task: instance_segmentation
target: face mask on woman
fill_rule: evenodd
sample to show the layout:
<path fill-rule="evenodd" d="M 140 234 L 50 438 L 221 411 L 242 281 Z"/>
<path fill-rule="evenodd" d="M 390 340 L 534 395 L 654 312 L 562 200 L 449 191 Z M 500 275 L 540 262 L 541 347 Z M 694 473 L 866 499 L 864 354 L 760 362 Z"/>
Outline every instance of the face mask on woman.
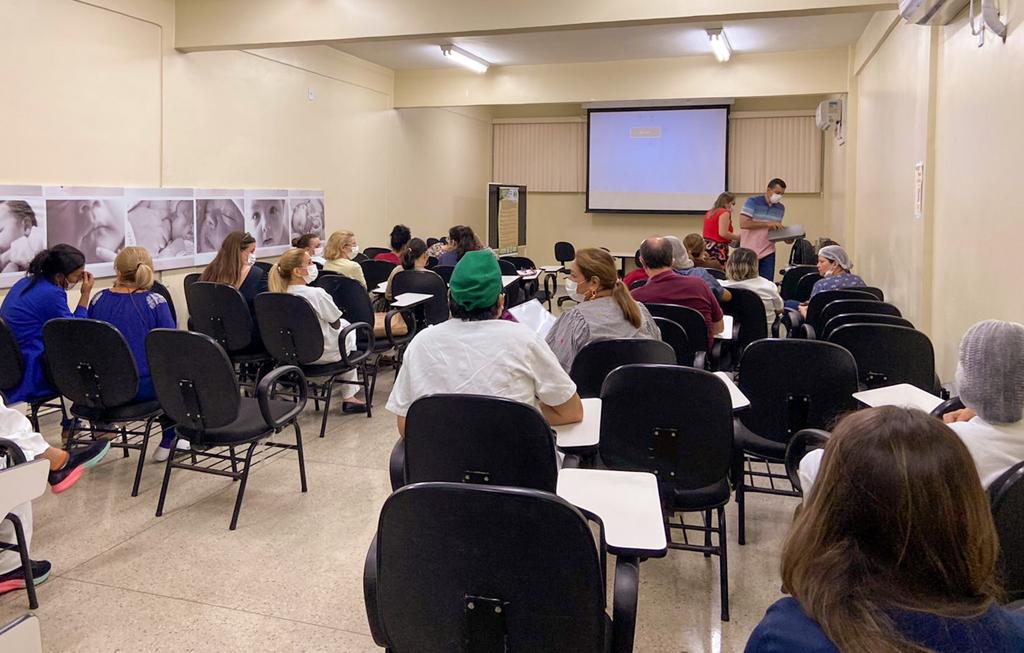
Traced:
<path fill-rule="evenodd" d="M 307 284 L 309 284 L 316 280 L 318 276 L 318 270 L 316 266 L 311 263 L 307 268 L 307 273 L 301 276 Z"/>
<path fill-rule="evenodd" d="M 585 299 L 582 295 L 578 293 L 578 283 L 569 277 L 565 283 L 565 288 L 567 292 L 572 300 L 581 303 L 585 301 Z"/>
<path fill-rule="evenodd" d="M 323 255 L 324 249 L 322 246 L 314 249 L 314 256 L 322 257 Z"/>
<path fill-rule="evenodd" d="M 256 255 L 253 253 L 249 253 L 246 260 L 247 261 L 247 265 L 251 267 L 256 263 L 257 259 Z"/>
<path fill-rule="evenodd" d="M 358 245 L 354 244 L 350 246 L 350 252 L 352 255 L 356 255 L 359 253 L 360 249 Z"/>

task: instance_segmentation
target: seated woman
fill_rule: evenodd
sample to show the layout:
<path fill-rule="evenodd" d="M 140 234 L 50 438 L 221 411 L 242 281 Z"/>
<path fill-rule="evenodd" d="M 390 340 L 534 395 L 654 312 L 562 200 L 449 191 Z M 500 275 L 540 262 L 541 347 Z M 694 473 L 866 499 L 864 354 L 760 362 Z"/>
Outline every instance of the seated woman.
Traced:
<path fill-rule="evenodd" d="M 375 256 L 374 260 L 386 261 L 400 266 L 400 255 L 402 251 L 411 238 L 411 232 L 409 228 L 404 225 L 399 224 L 394 226 L 390 235 L 390 241 L 391 251 L 381 253 Z"/>
<path fill-rule="evenodd" d="M 29 264 L 27 275 L 15 283 L 3 300 L 0 315 L 11 329 L 24 358 L 24 371 L 21 383 L 6 394 L 8 404 L 54 397 L 57 393 L 47 378 L 43 356 L 43 325 L 52 318 L 85 318 L 94 283 L 93 275 L 85 270 L 85 258 L 82 252 L 70 245 L 60 244 L 38 253 Z M 73 313 L 68 308 L 67 291 L 75 287 L 81 281 L 80 296 L 77 307 Z M 64 429 L 71 425 L 67 422 Z"/>
<path fill-rule="evenodd" d="M 352 259 L 359 253 L 359 247 L 354 233 L 347 230 L 333 232 L 327 242 L 324 253 L 324 270 L 337 273 L 356 280 L 366 288 L 365 277 L 361 266 Z"/>
<path fill-rule="evenodd" d="M 324 253 L 319 235 L 314 233 L 305 233 L 295 238 L 291 241 L 292 247 L 306 250 L 309 254 L 314 262 L 322 266 L 325 262 Z"/>
<path fill-rule="evenodd" d="M 273 267 L 269 276 L 269 292 L 288 293 L 298 295 L 307 301 L 312 307 L 319 321 L 324 341 L 323 355 L 313 363 L 318 365 L 342 361 L 339 338 L 342 330 L 350 324 L 341 317 L 342 313 L 328 293 L 322 288 L 309 286 L 318 276 L 317 269 L 308 253 L 302 249 L 294 248 L 284 253 Z M 343 384 L 342 388 L 343 404 L 342 413 L 364 413 L 367 409 L 364 401 L 356 397 L 359 387 L 352 384 Z M 345 342 L 346 352 L 355 351 L 355 333 L 348 335 Z M 354 382 L 358 380 L 357 370 L 351 370 L 338 378 Z"/>
<path fill-rule="evenodd" d="M 705 240 L 700 234 L 692 233 L 683 238 L 683 244 L 693 262 L 694 267 L 715 269 L 720 271 L 724 269 L 724 265 L 715 258 L 710 256 L 705 246 Z"/>
<path fill-rule="evenodd" d="M 468 251 L 477 251 L 484 248 L 471 228 L 467 226 L 459 225 L 453 227 L 449 231 L 448 246 L 448 250 L 440 255 L 437 265 L 448 266 L 455 266 Z"/>
<path fill-rule="evenodd" d="M 385 296 L 388 301 L 394 300 L 392 289 L 392 282 L 395 276 L 400 272 L 406 270 L 421 270 L 426 269 L 428 259 L 426 245 L 424 241 L 418 238 L 413 238 L 409 242 L 401 255 L 401 264 L 393 269 L 388 277 Z"/>
<path fill-rule="evenodd" d="M 782 552 L 782 588 L 791 595 L 774 603 L 749 638 L 746 653 L 777 651 L 808 652 L 942 651 L 976 652 L 1024 650 L 1024 615 L 996 605 L 1001 592 L 996 577 L 998 543 L 988 501 L 966 447 L 949 428 L 922 412 L 894 407 L 880 407 L 855 412 L 842 419 L 826 446 L 820 477 L 794 524 Z"/>
<path fill-rule="evenodd" d="M 157 399 L 149 369 L 145 343 L 146 336 L 155 328 L 176 328 L 176 322 L 163 295 L 150 291 L 154 283 L 153 263 L 149 252 L 141 247 L 125 247 L 116 257 L 114 263 L 116 277 L 113 287 L 97 294 L 89 307 L 88 317 L 110 323 L 123 335 L 132 353 L 139 376 L 138 392 L 133 401 L 151 401 Z M 174 437 L 172 422 L 167 417 L 162 417 L 163 437 L 153 456 L 153 461 L 162 462 L 167 460 Z M 188 447 L 187 443 L 181 443 L 182 450 Z"/>
<path fill-rule="evenodd" d="M 727 302 L 731 299 L 731 293 L 720 284 L 719 280 L 714 277 L 703 268 L 695 267 L 693 262 L 681 240 L 675 236 L 665 236 L 664 238 L 671 243 L 673 254 L 673 269 L 677 275 L 697 277 L 706 284 L 719 304 Z"/>
<path fill-rule="evenodd" d="M 569 371 L 578 352 L 590 342 L 616 338 L 640 338 L 661 339 L 661 332 L 646 307 L 636 302 L 618 276 L 614 260 L 609 253 L 599 249 L 590 248 L 577 250 L 575 260 L 570 263 L 570 275 L 566 283 L 566 290 L 580 303 L 560 315 L 545 338 L 564 370 Z"/>
<path fill-rule="evenodd" d="M 812 288 L 811 297 L 824 291 L 855 287 L 865 287 L 866 283 L 858 276 L 850 272 L 853 267 L 853 263 L 846 251 L 839 245 L 829 245 L 819 249 L 817 266 L 818 272 L 823 278 L 816 282 Z"/>
<path fill-rule="evenodd" d="M 742 247 L 733 250 L 726 264 L 726 272 L 728 280 L 723 285 L 730 288 L 740 288 L 750 290 L 756 293 L 764 303 L 766 317 L 769 333 L 777 315 L 782 313 L 784 304 L 776 284 L 760 276 L 758 270 L 758 261 L 756 253 L 752 250 Z"/>
<path fill-rule="evenodd" d="M 252 234 L 236 231 L 229 234 L 224 240 L 215 257 L 202 272 L 199 281 L 219 283 L 234 286 L 244 297 L 251 310 L 256 295 L 267 290 L 267 276 L 263 269 L 255 265 L 256 261 L 255 249 L 257 244 Z"/>

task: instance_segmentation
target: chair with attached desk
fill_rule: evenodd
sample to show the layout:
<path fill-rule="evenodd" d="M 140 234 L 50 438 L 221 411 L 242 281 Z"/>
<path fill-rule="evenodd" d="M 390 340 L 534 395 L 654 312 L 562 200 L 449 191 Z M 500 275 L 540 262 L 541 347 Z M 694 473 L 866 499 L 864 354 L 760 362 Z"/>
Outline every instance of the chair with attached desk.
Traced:
<path fill-rule="evenodd" d="M 676 355 L 676 365 L 692 366 L 695 354 L 694 348 L 690 343 L 687 335 L 684 329 L 677 323 L 667 318 L 654 316 L 653 319 L 655 323 L 659 328 L 661 335 L 661 340 L 671 346 Z"/>
<path fill-rule="evenodd" d="M 505 258 L 499 258 L 498 261 L 502 277 L 508 276 L 512 276 L 516 277 L 515 282 L 505 288 L 506 304 L 506 308 L 510 308 L 516 306 L 524 301 L 525 293 L 523 287 L 523 281 L 519 277 L 518 270 L 514 264 Z"/>
<path fill-rule="evenodd" d="M 362 253 L 366 256 L 367 259 L 372 260 L 378 255 L 387 253 L 391 251 L 389 248 L 381 247 L 374 247 L 372 246 L 365 248 Z"/>
<path fill-rule="evenodd" d="M 615 574 L 612 616 L 607 615 L 604 529 L 600 526 L 597 544 L 586 518 L 578 509 L 552 493 L 532 489 L 445 483 L 420 483 L 399 489 L 386 500 L 364 566 L 364 596 L 371 636 L 385 650 L 441 653 L 446 651 L 560 653 L 567 651 L 595 653 L 627 653 L 633 650 L 639 582 L 638 565 L 618 563 Z"/>
<path fill-rule="evenodd" d="M 570 261 L 574 260 L 576 255 L 574 246 L 571 243 L 564 241 L 555 242 L 554 249 L 555 260 L 562 266 L 562 272 L 569 273 L 567 265 Z M 557 299 L 557 306 L 561 307 L 565 302 L 574 301 L 570 296 L 564 295 Z"/>
<path fill-rule="evenodd" d="M 305 378 L 298 367 L 288 365 L 276 368 L 261 379 L 252 398 L 242 397 L 228 357 L 213 339 L 205 335 L 171 329 L 156 329 L 147 336 L 146 347 L 158 400 L 176 424 L 176 437 L 166 464 L 156 512 L 157 517 L 162 515 L 173 469 L 183 469 L 232 478 L 239 484 L 229 529 L 235 530 L 256 446 L 263 443 L 270 454 L 261 458 L 259 463 L 287 451 L 297 452 L 301 492 L 307 491 L 301 432 L 298 419 L 306 404 L 307 390 Z M 289 426 L 295 430 L 295 445 L 267 440 Z M 276 398 L 278 384 L 287 385 L 289 401 Z M 176 445 L 179 439 L 189 441 L 190 452 L 177 451 Z M 236 455 L 235 447 L 245 447 L 245 455 Z"/>
<path fill-rule="evenodd" d="M 798 492 L 800 496 L 805 496 L 799 476 L 799 464 L 807 454 L 814 450 L 823 448 L 831 436 L 829 432 L 822 429 L 803 429 L 795 434 L 787 445 L 784 457 L 784 463 L 787 476 L 794 489 Z"/>
<path fill-rule="evenodd" d="M 717 363 L 717 358 L 713 352 L 708 351 L 708 344 L 709 337 L 707 324 L 702 314 L 697 310 L 683 306 L 671 304 L 645 303 L 645 306 L 653 317 L 664 317 L 677 323 L 685 330 L 689 341 L 695 353 L 692 366 L 701 369 L 712 369 L 712 365 Z"/>
<path fill-rule="evenodd" d="M 849 324 L 882 324 L 915 328 L 913 324 L 905 318 L 879 313 L 843 313 L 831 318 L 825 322 L 819 335 L 819 339 L 827 341 L 831 333 L 840 327 Z"/>
<path fill-rule="evenodd" d="M 308 301 L 297 295 L 285 293 L 262 293 L 256 297 L 255 304 L 257 319 L 264 342 L 276 362 L 281 365 L 298 367 L 309 381 L 309 388 L 317 402 L 323 402 L 323 412 L 320 436 L 324 438 L 334 386 L 338 384 L 357 385 L 364 387 L 367 419 L 372 416 L 372 388 L 374 384 L 373 370 L 367 367 L 367 360 L 376 346 L 372 325 L 364 322 L 351 323 L 340 331 L 338 338 L 340 360 L 335 362 L 316 363 L 324 354 L 325 344 L 319 318 Z M 346 351 L 346 343 L 350 333 L 356 339 L 356 349 L 351 352 Z M 354 371 L 362 374 L 362 380 L 344 380 L 341 376 Z"/>
<path fill-rule="evenodd" d="M 820 292 L 808 301 L 805 317 L 797 310 L 788 308 L 783 312 L 782 323 L 785 327 L 790 338 L 815 339 L 824 325 L 820 318 L 822 310 L 830 303 L 837 300 L 848 299 L 877 300 L 876 296 L 860 288 L 848 288 Z"/>
<path fill-rule="evenodd" d="M 866 390 L 903 383 L 908 383 L 934 395 L 941 395 L 942 389 L 935 371 L 933 346 L 927 335 L 912 328 L 880 324 L 850 324 L 839 327 L 830 333 L 828 341 L 849 350 L 856 361 L 860 383 Z"/>
<path fill-rule="evenodd" d="M 729 621 L 727 548 L 725 508 L 731 497 L 729 477 L 734 464 L 733 429 L 733 410 L 729 390 L 720 378 L 707 371 L 674 365 L 626 365 L 611 371 L 604 383 L 601 394 L 602 407 L 599 452 L 601 463 L 611 469 L 652 472 L 657 477 L 667 531 L 681 533 L 682 541 L 669 540 L 669 547 L 719 556 L 721 620 Z M 703 525 L 686 524 L 685 513 L 701 513 Z M 694 532 L 703 534 L 703 543 L 690 543 L 687 535 Z M 717 526 L 712 525 L 712 510 L 717 513 Z M 711 543 L 713 534 L 718 543 Z"/>
<path fill-rule="evenodd" d="M 186 297 L 189 305 L 191 329 L 215 339 L 225 351 L 236 368 L 241 385 L 247 390 L 251 390 L 258 381 L 260 372 L 271 364 L 271 358 L 260 339 L 251 310 L 238 289 L 231 285 L 197 281 L 188 286 Z"/>
<path fill-rule="evenodd" d="M 733 479 L 739 512 L 738 523 L 738 541 L 745 544 L 745 493 L 752 492 L 799 497 L 797 490 L 777 487 L 775 480 L 788 482 L 788 477 L 772 470 L 771 464 L 783 465 L 788 443 L 797 432 L 807 428 L 830 429 L 833 421 L 845 412 L 855 410 L 858 404 L 851 395 L 858 390 L 857 363 L 850 352 L 835 344 L 813 340 L 783 339 L 764 339 L 747 346 L 737 373 L 737 386 L 750 401 L 750 406 L 738 414 L 735 424 L 735 447 L 744 454 L 738 457 Z M 756 479 L 766 479 L 769 486 L 757 485 Z M 755 470 L 753 465 L 763 465 L 766 471 Z"/>
<path fill-rule="evenodd" d="M 987 490 L 1000 548 L 999 562 L 997 567 L 1000 583 L 1006 593 L 1008 602 L 1016 602 L 1024 600 L 1024 461 L 1013 466 L 993 482 Z"/>
<path fill-rule="evenodd" d="M 524 293 L 524 301 L 535 299 L 542 303 L 546 303 L 550 312 L 551 306 L 551 300 L 557 289 L 557 280 L 554 274 L 542 274 L 543 281 L 536 279 L 522 281 L 522 289 Z M 538 269 L 533 260 L 523 256 L 508 255 L 500 257 L 513 265 L 517 271 Z"/>
<path fill-rule="evenodd" d="M 7 393 L 21 385 L 25 369 L 25 362 L 16 338 L 5 321 L 0 317 L 0 395 L 7 401 Z M 59 408 L 63 418 L 67 417 L 65 404 L 62 397 L 57 393 L 49 396 L 28 400 L 29 408 L 28 418 L 34 431 L 39 432 L 40 428 L 38 416 L 42 408 Z"/>
<path fill-rule="evenodd" d="M 372 289 L 382 283 L 387 281 L 392 271 L 397 266 L 389 261 L 382 261 L 374 260 L 368 255 L 368 259 L 360 263 L 368 289 Z"/>
<path fill-rule="evenodd" d="M 43 653 L 39 619 L 35 614 L 27 613 L 0 628 L 0 650 L 15 653 Z"/>
<path fill-rule="evenodd" d="M 88 422 L 88 437 L 83 437 L 77 421 L 71 429 L 67 442 L 68 450 L 78 444 L 90 444 L 104 435 L 115 436 L 110 443 L 111 448 L 121 448 L 126 459 L 132 449 L 139 453 L 131 496 L 137 497 L 153 425 L 163 414 L 159 401 L 154 400 L 136 401 L 140 379 L 133 355 L 125 339 L 117 329 L 108 323 L 99 320 L 62 318 L 48 321 L 43 327 L 43 338 L 48 369 L 58 391 L 72 402 L 70 412 L 73 417 Z M 142 427 L 132 427 L 141 421 Z"/>
<path fill-rule="evenodd" d="M 0 542 L 0 549 L 19 553 L 30 609 L 37 609 L 38 605 L 33 578 L 29 548 L 22 521 L 14 511 L 21 504 L 29 503 L 43 494 L 47 488 L 47 481 L 49 470 L 49 463 L 42 458 L 27 462 L 23 451 L 12 441 L 0 437 L 0 462 L 4 463 L 0 471 L 0 521 L 7 520 L 12 523 L 15 533 L 15 543 L 11 544 Z"/>
<path fill-rule="evenodd" d="M 798 296 L 798 285 L 801 279 L 806 276 L 812 274 L 817 274 L 817 269 L 815 265 L 795 265 L 788 268 L 783 276 L 780 287 L 780 294 L 784 300 L 789 300 L 806 301 L 810 294 L 810 288 L 807 289 L 807 294 L 802 297 Z M 816 280 L 822 278 L 818 274 Z"/>
<path fill-rule="evenodd" d="M 600 397 L 602 386 L 610 372 L 622 365 L 641 363 L 676 365 L 677 354 L 670 345 L 663 341 L 646 338 L 622 338 L 593 341 L 582 348 L 574 358 L 569 375 L 576 384 L 578 393 L 581 398 Z"/>
<path fill-rule="evenodd" d="M 415 307 L 418 328 L 423 328 L 447 321 L 450 317 L 447 286 L 443 279 L 433 271 L 425 270 L 402 270 L 392 280 L 392 296 L 397 297 L 406 293 L 414 293 L 432 295 L 431 299 L 422 304 Z"/>

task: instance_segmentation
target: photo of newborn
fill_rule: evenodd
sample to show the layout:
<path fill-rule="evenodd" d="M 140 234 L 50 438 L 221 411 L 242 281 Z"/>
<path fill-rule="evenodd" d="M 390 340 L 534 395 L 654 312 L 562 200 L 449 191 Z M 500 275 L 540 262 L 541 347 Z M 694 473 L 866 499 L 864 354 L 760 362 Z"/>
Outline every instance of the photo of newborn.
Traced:
<path fill-rule="evenodd" d="M 151 254 L 154 259 L 165 259 L 195 255 L 194 218 L 194 202 L 190 200 L 142 200 L 132 205 L 127 214 L 130 229 L 134 235 L 135 245 L 145 247 Z"/>
<path fill-rule="evenodd" d="M 324 222 L 324 207 L 323 200 L 314 198 L 290 200 L 291 233 L 295 237 L 311 233 L 319 235 L 321 239 L 325 239 Z"/>
<path fill-rule="evenodd" d="M 22 200 L 12 199 L 8 200 L 0 200 L 0 273 L 14 273 L 27 271 L 29 264 L 34 256 L 46 247 L 45 225 L 43 225 L 44 205 L 42 199 Z"/>
<path fill-rule="evenodd" d="M 245 231 L 245 220 L 241 209 L 242 201 L 231 199 L 201 199 L 196 201 L 196 252 L 201 253 L 212 253 L 217 251 L 227 235 L 234 231 Z"/>
<path fill-rule="evenodd" d="M 286 212 L 286 201 L 281 199 L 253 199 L 248 201 L 250 220 L 249 228 L 256 240 L 257 247 L 287 246 L 290 242 Z"/>
<path fill-rule="evenodd" d="M 124 247 L 125 227 L 124 200 L 98 199 L 76 200 L 55 200 L 51 199 L 46 201 L 46 219 L 47 242 L 52 245 L 64 243 L 74 246 L 82 251 L 88 264 L 112 262 L 120 250 Z"/>

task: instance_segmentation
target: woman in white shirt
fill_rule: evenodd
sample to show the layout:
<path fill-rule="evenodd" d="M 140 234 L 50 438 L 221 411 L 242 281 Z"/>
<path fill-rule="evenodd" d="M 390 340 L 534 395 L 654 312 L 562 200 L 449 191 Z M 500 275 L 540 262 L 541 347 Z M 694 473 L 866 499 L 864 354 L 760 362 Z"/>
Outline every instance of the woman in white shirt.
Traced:
<path fill-rule="evenodd" d="M 318 318 L 324 341 L 323 356 L 312 364 L 323 364 L 339 362 L 341 358 L 339 338 L 342 330 L 351 323 L 342 318 L 342 313 L 328 293 L 323 288 L 308 286 L 318 277 L 318 271 L 306 249 L 292 248 L 282 255 L 269 274 L 268 284 L 271 292 L 285 292 L 300 296 L 310 304 Z M 359 387 L 352 384 L 343 384 L 343 400 L 342 413 L 360 413 L 367 412 L 365 402 L 355 396 Z M 355 350 L 355 334 L 349 334 L 345 342 L 346 353 Z M 357 370 L 351 370 L 339 378 L 354 382 L 358 380 Z"/>
<path fill-rule="evenodd" d="M 753 250 L 741 247 L 733 250 L 727 261 L 725 270 L 728 280 L 721 285 L 731 288 L 739 288 L 753 291 L 760 297 L 765 306 L 766 319 L 769 333 L 777 315 L 781 313 L 784 306 L 783 301 L 775 284 L 769 280 L 759 276 L 757 255 Z"/>

